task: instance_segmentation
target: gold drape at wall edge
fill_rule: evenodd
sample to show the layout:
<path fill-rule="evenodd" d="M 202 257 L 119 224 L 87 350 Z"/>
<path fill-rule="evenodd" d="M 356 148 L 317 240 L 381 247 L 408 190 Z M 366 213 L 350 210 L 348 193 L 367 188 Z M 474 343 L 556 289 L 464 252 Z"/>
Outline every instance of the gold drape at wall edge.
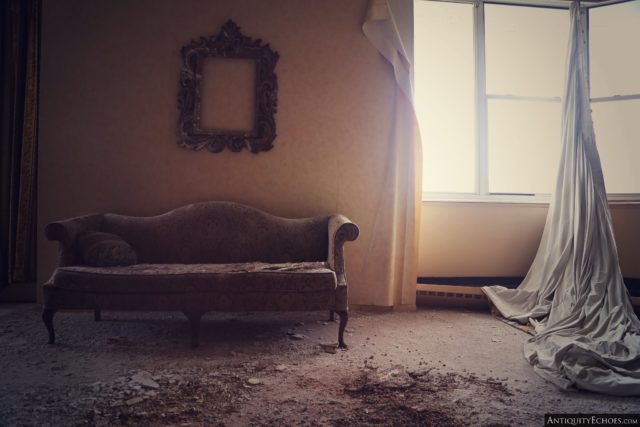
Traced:
<path fill-rule="evenodd" d="M 374 288 L 373 300 L 375 304 L 394 307 L 415 306 L 415 292 L 417 272 L 421 191 L 421 154 L 419 130 L 413 106 L 412 69 L 412 51 L 405 48 L 404 40 L 409 40 L 413 37 L 412 4 L 411 0 L 370 0 L 362 31 L 372 44 L 392 65 L 396 82 L 396 89 L 390 117 L 390 132 L 387 138 L 387 154 L 382 186 L 379 190 L 379 200 L 376 206 L 373 234 L 365 255 L 361 277 Z M 407 19 L 403 21 L 394 17 L 394 10 Z"/>
<path fill-rule="evenodd" d="M 35 281 L 36 273 L 36 261 L 35 257 L 36 247 L 36 188 L 37 166 L 37 137 L 38 115 L 38 71 L 40 0 L 31 2 L 27 47 L 24 113 L 23 118 L 22 147 L 20 167 L 20 181 L 18 199 L 18 207 L 13 275 L 13 282 L 30 282 Z"/>
<path fill-rule="evenodd" d="M 1 74 L 3 82 L 2 91 L 2 160 L 2 258 L 2 287 L 15 283 L 34 283 L 36 279 L 36 197 L 38 117 L 39 66 L 40 22 L 41 0 L 24 1 L 20 0 L 10 0 L 2 4 L 2 30 L 1 39 L 2 47 Z"/>

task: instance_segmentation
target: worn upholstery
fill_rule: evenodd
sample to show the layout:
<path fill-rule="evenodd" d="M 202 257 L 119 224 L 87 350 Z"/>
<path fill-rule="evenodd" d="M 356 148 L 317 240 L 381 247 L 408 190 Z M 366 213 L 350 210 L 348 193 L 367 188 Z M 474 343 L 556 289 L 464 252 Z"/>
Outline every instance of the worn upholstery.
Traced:
<path fill-rule="evenodd" d="M 98 224 L 88 224 L 87 217 L 80 218 L 81 222 L 93 230 L 116 234 L 121 237 L 133 247 L 137 254 L 139 263 L 159 264 L 164 263 L 234 263 L 258 261 L 272 263 L 277 262 L 326 261 L 328 240 L 327 225 L 330 217 L 318 217 L 303 219 L 288 219 L 277 217 L 247 206 L 225 202 L 209 202 L 189 205 L 155 217 L 135 217 L 112 214 L 103 214 Z M 65 223 L 64 227 L 73 240 L 72 235 L 80 225 L 69 228 Z"/>
<path fill-rule="evenodd" d="M 101 309 L 198 311 L 325 310 L 343 311 L 347 309 L 348 298 L 343 249 L 344 242 L 358 238 L 358 227 L 342 215 L 324 216 L 300 219 L 280 218 L 250 207 L 229 202 L 203 202 L 182 207 L 162 215 L 151 217 L 136 217 L 111 214 L 94 214 L 51 223 L 44 229 L 48 238 L 60 242 L 59 264 L 51 278 L 44 286 L 44 309 L 79 308 Z M 104 232 L 119 236 L 131 246 L 137 255 L 138 264 L 127 266 L 95 267 L 84 264 L 77 237 L 86 232 Z"/>
<path fill-rule="evenodd" d="M 90 231 L 86 231 L 79 234 L 77 240 L 77 246 L 83 261 L 87 265 L 99 267 L 122 266 L 132 265 L 137 263 L 137 255 L 131 246 L 119 236 L 109 233 Z"/>
<path fill-rule="evenodd" d="M 326 263 L 317 262 L 274 264 L 258 263 L 212 264 L 139 264 L 130 266 L 110 267 L 94 267 L 80 266 L 62 267 L 56 270 L 54 281 L 58 288 L 74 291 L 104 293 L 144 293 L 149 294 L 162 293 L 203 292 L 227 292 L 231 293 L 256 292 L 291 292 L 334 291 L 336 286 L 336 277 L 334 272 L 326 267 Z"/>

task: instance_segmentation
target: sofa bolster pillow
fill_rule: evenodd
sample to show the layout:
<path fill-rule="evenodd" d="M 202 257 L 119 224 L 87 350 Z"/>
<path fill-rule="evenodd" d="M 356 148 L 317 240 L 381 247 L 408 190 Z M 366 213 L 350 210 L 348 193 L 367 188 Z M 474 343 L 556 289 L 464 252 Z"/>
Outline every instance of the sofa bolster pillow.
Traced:
<path fill-rule="evenodd" d="M 77 238 L 77 246 L 83 260 L 86 265 L 97 267 L 123 266 L 132 265 L 137 263 L 137 255 L 133 248 L 123 239 L 117 235 L 108 233 L 91 231 L 86 231 L 79 234 Z"/>

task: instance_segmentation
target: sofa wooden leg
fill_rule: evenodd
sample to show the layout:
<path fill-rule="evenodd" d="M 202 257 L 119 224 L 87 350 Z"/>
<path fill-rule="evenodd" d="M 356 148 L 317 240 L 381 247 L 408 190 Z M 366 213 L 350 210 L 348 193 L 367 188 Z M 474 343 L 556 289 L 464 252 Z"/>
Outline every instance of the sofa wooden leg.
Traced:
<path fill-rule="evenodd" d="M 42 314 L 42 318 L 48 331 L 49 337 L 48 344 L 55 344 L 55 334 L 53 324 L 53 318 L 56 311 L 57 310 L 45 308 Z"/>
<path fill-rule="evenodd" d="M 94 312 L 94 320 L 97 321 L 101 321 L 101 310 L 97 309 L 95 309 Z"/>
<path fill-rule="evenodd" d="M 347 347 L 344 341 L 344 333 L 348 319 L 348 311 L 346 310 L 340 310 L 342 311 L 337 311 L 335 312 L 339 315 L 340 321 L 339 326 L 338 343 L 338 347 L 341 348 L 346 349 Z"/>
<path fill-rule="evenodd" d="M 335 312 L 332 310 L 330 310 L 329 313 L 329 321 L 333 322 L 335 319 Z"/>
<path fill-rule="evenodd" d="M 203 317 L 204 312 L 183 312 L 189 320 L 191 328 L 191 347 L 195 348 L 199 346 L 199 338 L 200 322 L 202 315 Z"/>

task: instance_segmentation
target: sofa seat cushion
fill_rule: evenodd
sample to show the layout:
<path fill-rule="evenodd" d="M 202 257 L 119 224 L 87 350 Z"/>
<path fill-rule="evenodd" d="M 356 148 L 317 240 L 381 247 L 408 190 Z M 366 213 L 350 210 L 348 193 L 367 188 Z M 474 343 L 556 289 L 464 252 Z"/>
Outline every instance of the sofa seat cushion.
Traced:
<path fill-rule="evenodd" d="M 196 264 L 139 264 L 128 266 L 103 267 L 71 266 L 58 268 L 50 283 L 54 287 L 71 291 L 99 293 L 150 293 L 220 292 L 311 292 L 335 290 L 337 284 L 335 273 L 323 262 L 271 263 Z"/>

